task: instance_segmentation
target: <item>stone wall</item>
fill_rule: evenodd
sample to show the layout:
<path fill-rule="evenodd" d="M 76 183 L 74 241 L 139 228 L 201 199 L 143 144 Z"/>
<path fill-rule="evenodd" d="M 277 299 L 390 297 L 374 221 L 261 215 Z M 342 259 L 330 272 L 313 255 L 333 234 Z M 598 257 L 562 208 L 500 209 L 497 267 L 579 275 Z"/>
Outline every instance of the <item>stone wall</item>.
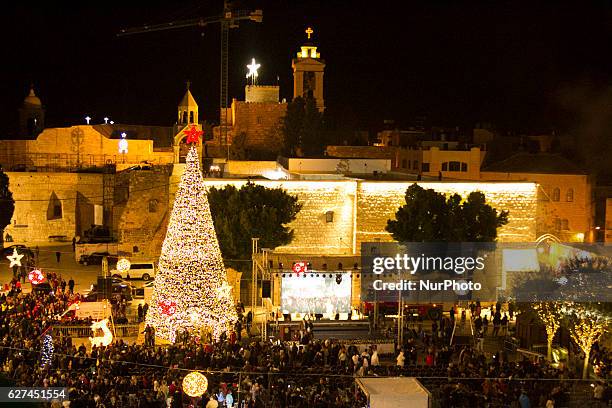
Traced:
<path fill-rule="evenodd" d="M 271 150 L 276 150 L 279 146 L 279 140 L 270 140 L 273 138 L 278 138 L 280 123 L 285 114 L 287 107 L 287 103 L 251 103 L 234 100 L 232 104 L 232 122 L 233 126 L 232 133 L 234 138 L 244 132 L 246 135 L 246 146 L 267 148 Z"/>
<path fill-rule="evenodd" d="M 113 214 L 114 226 L 120 244 L 118 249 L 124 253 L 130 254 L 131 259 L 152 259 L 159 256 L 166 231 L 170 210 L 169 182 L 172 169 L 171 166 L 155 166 L 150 170 L 138 170 L 121 172 L 116 174 L 115 203 Z"/>
<path fill-rule="evenodd" d="M 525 181 L 538 183 L 538 211 L 537 236 L 550 233 L 555 235 L 565 242 L 581 241 L 588 236 L 593 223 L 592 182 L 587 175 L 553 174 L 519 173 L 481 172 L 481 180 L 490 180 Z M 558 187 L 559 191 L 558 201 L 556 202 L 555 191 Z M 567 220 L 567 230 L 565 226 L 563 220 Z"/>
<path fill-rule="evenodd" d="M 289 194 L 296 195 L 303 206 L 297 218 L 290 226 L 296 232 L 291 244 L 275 249 L 279 252 L 292 253 L 310 253 L 314 250 L 324 253 L 343 254 L 349 254 L 353 252 L 354 220 L 354 211 L 356 184 L 353 180 L 341 181 L 272 181 L 256 180 L 257 184 L 270 188 L 284 188 Z M 244 180 L 239 180 L 205 179 L 206 186 L 221 188 L 225 185 L 230 184 L 238 188 L 247 182 Z M 329 222 L 327 212 L 333 212 L 333 220 Z"/>
<path fill-rule="evenodd" d="M 10 169 L 17 165 L 24 165 L 27 169 L 38 168 L 64 168 L 73 167 L 78 165 L 85 168 L 90 167 L 101 166 L 107 163 L 138 163 L 145 160 L 155 163 L 172 163 L 174 159 L 172 152 L 159 152 L 153 150 L 153 140 L 128 140 L 128 153 L 124 155 L 118 153 L 118 146 L 119 140 L 109 138 L 97 130 L 94 126 L 84 125 L 65 128 L 47 128 L 34 140 L 12 140 L 0 141 L 0 161 L 5 167 Z"/>
<path fill-rule="evenodd" d="M 499 241 L 512 242 L 533 242 L 536 237 L 536 213 L 537 209 L 536 188 L 535 183 L 490 183 L 468 182 L 418 182 L 424 188 L 431 188 L 439 192 L 447 194 L 457 193 L 464 197 L 472 191 L 480 191 L 485 194 L 487 202 L 498 210 L 509 210 L 509 223 L 500 229 L 498 235 Z M 393 218 L 398 208 L 405 203 L 405 191 L 413 183 L 409 182 L 360 182 L 358 192 L 357 219 L 357 228 L 356 239 L 358 248 L 362 242 L 373 242 L 379 240 L 383 242 L 392 240 L 390 234 L 385 231 L 387 220 Z"/>
<path fill-rule="evenodd" d="M 71 241 L 74 236 L 80 235 L 94 223 L 94 205 L 103 205 L 103 174 L 69 173 L 7 172 L 9 179 L 9 187 L 15 201 L 15 209 L 11 223 L 4 231 L 13 237 L 14 242 L 47 242 L 51 239 L 60 239 L 59 236 Z M 55 205 L 60 205 L 60 214 L 56 213 Z"/>
<path fill-rule="evenodd" d="M 385 230 L 387 220 L 393 217 L 399 206 L 403 204 L 405 192 L 412 182 L 384 182 L 351 180 L 337 181 L 257 181 L 253 181 L 270 188 L 280 187 L 297 196 L 303 207 L 295 221 L 289 225 L 295 230 L 295 238 L 291 244 L 275 249 L 280 253 L 311 254 L 315 251 L 319 254 L 348 254 L 359 253 L 361 242 L 384 241 L 391 241 L 391 236 Z M 509 210 L 509 223 L 499 230 L 499 240 L 509 242 L 533 242 L 536 237 L 536 214 L 537 210 L 536 187 L 534 183 L 422 182 L 423 187 L 450 194 L 456 192 L 464 196 L 473 191 L 480 191 L 484 193 L 489 203 L 499 210 Z M 206 179 L 205 183 L 209 186 L 221 187 L 227 184 L 232 184 L 238 188 L 247 181 L 241 180 Z M 333 212 L 331 223 L 325 214 L 329 211 Z"/>

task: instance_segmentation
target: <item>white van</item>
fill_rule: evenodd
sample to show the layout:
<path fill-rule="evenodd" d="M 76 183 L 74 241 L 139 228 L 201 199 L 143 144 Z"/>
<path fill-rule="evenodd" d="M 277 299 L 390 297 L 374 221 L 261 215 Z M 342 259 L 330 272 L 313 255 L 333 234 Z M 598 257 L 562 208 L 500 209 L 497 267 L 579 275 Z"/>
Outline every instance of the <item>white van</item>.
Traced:
<path fill-rule="evenodd" d="M 111 270 L 111 275 L 114 277 L 119 277 L 125 279 L 140 279 L 148 281 L 154 278 L 156 273 L 156 268 L 154 262 L 135 262 L 137 261 L 131 263 L 130 267 L 127 271 L 123 272 L 119 271 L 115 269 Z"/>

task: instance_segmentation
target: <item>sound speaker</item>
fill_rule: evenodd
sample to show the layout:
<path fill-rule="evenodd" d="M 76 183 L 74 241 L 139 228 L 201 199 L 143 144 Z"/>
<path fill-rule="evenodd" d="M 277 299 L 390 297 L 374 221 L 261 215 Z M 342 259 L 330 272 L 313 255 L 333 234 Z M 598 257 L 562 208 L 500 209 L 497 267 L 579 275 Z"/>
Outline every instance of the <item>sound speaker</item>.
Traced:
<path fill-rule="evenodd" d="M 263 280 L 262 283 L 262 298 L 271 298 L 271 281 L 269 280 Z"/>
<path fill-rule="evenodd" d="M 112 277 L 103 278 L 105 277 L 98 277 L 97 282 L 97 292 L 98 296 L 97 296 L 99 300 L 104 299 L 110 299 L 112 296 Z"/>

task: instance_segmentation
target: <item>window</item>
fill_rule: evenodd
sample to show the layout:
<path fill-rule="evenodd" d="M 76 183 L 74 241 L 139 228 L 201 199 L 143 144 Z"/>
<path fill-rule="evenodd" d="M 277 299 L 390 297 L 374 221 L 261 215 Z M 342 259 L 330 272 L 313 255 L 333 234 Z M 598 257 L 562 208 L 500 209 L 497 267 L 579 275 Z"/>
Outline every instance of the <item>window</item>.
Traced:
<path fill-rule="evenodd" d="M 461 165 L 459 164 L 461 163 L 456 161 L 453 161 L 449 162 L 449 171 L 460 171 Z"/>
<path fill-rule="evenodd" d="M 418 170 L 419 161 L 417 160 L 416 159 L 413 163 L 413 170 Z"/>
<path fill-rule="evenodd" d="M 448 171 L 448 162 L 444 162 L 442 165 L 442 171 Z"/>
<path fill-rule="evenodd" d="M 55 203 L 53 209 L 53 214 L 54 218 L 62 218 L 62 208 L 61 203 Z"/>
<path fill-rule="evenodd" d="M 402 168 L 407 168 L 407 161 L 406 159 L 402 159 Z"/>
<path fill-rule="evenodd" d="M 561 229 L 561 221 L 560 219 L 556 217 L 554 220 L 554 230 L 556 231 L 560 231 Z"/>
<path fill-rule="evenodd" d="M 429 172 L 430 170 L 430 163 L 422 163 L 422 172 Z"/>
<path fill-rule="evenodd" d="M 52 193 L 49 200 L 47 211 L 47 220 L 51 220 L 60 219 L 63 217 L 62 208 L 62 202 L 58 198 L 54 191 Z"/>
<path fill-rule="evenodd" d="M 567 190 L 566 197 L 566 201 L 569 202 L 573 202 L 574 198 L 574 190 L 571 188 Z"/>
<path fill-rule="evenodd" d="M 467 163 L 461 162 L 461 172 L 467 172 Z"/>
<path fill-rule="evenodd" d="M 258 125 L 261 125 L 262 123 L 262 118 L 261 116 L 257 116 L 256 121 Z"/>
<path fill-rule="evenodd" d="M 562 219 L 561 222 L 561 230 L 569 230 L 569 223 L 567 219 Z"/>
<path fill-rule="evenodd" d="M 334 212 L 332 211 L 328 211 L 325 213 L 326 217 L 326 222 L 328 223 L 332 223 L 333 221 L 334 216 Z"/>
<path fill-rule="evenodd" d="M 154 213 L 157 212 L 158 204 L 158 200 L 154 199 L 150 200 L 149 201 L 148 206 L 148 210 L 150 213 Z"/>
<path fill-rule="evenodd" d="M 189 114 L 189 123 L 193 123 L 195 122 L 194 115 L 194 111 L 190 111 Z"/>
<path fill-rule="evenodd" d="M 560 189 L 558 188 L 554 188 L 553 193 L 552 200 L 556 202 L 560 201 Z"/>

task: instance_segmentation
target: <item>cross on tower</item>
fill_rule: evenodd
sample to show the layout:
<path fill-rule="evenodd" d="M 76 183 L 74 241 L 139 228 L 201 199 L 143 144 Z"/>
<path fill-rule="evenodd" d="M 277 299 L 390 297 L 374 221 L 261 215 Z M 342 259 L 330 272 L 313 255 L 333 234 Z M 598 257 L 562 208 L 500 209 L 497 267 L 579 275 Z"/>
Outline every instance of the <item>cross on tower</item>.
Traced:
<path fill-rule="evenodd" d="M 314 33 L 313 29 L 311 27 L 307 27 L 307 29 L 305 31 L 306 35 L 307 33 L 307 38 L 310 39 L 312 34 Z"/>
<path fill-rule="evenodd" d="M 187 90 L 191 89 L 190 88 L 190 85 L 191 83 L 188 79 L 186 82 Z"/>

